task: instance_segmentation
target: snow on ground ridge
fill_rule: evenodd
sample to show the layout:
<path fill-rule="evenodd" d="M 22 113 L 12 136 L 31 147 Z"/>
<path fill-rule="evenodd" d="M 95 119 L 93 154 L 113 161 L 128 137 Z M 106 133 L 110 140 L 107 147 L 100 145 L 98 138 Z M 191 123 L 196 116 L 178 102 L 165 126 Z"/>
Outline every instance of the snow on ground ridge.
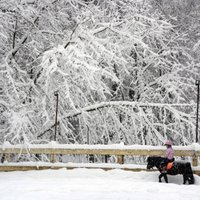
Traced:
<path fill-rule="evenodd" d="M 135 172 L 125 171 L 118 169 L 107 171 L 99 169 L 76 169 L 70 170 L 62 169 L 60 170 L 28 171 L 26 172 L 4 172 L 0 173 L 0 200 L 44 200 L 64 200 L 68 199 L 73 200 L 86 200 L 90 199 L 95 200 L 100 200 L 104 199 L 109 200 L 126 200 L 130 199 L 139 200 L 151 200 L 156 199 L 163 200 L 167 200 L 171 198 L 179 200 L 200 200 L 200 177 L 195 174 L 195 179 L 196 181 L 194 185 L 182 185 L 182 175 L 174 176 L 169 176 L 169 184 L 162 183 L 158 183 L 158 178 L 159 172 Z"/>

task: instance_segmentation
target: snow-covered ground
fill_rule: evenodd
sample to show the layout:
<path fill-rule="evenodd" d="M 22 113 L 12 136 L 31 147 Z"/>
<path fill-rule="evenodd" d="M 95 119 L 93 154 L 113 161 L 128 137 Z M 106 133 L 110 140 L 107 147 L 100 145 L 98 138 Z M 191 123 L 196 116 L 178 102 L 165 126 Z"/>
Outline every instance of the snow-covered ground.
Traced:
<path fill-rule="evenodd" d="M 167 200 L 171 199 L 182 200 L 200 200 L 200 177 L 195 174 L 195 185 L 182 185 L 182 176 L 169 176 L 169 184 L 162 183 L 158 183 L 158 172 L 136 172 L 124 171 L 119 169 L 107 171 L 104 171 L 100 169 L 78 169 L 70 170 L 63 169 L 59 170 L 30 171 L 22 172 L 0 172 L 0 199 L 3 200 L 74 200 L 125 200 L 131 199 L 136 200 Z"/>

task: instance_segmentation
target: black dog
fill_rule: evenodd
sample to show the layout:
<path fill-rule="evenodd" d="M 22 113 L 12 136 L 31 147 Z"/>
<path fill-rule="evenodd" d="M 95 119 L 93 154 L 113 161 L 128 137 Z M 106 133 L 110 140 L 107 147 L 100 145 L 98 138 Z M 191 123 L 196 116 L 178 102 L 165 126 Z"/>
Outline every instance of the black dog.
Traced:
<path fill-rule="evenodd" d="M 172 166 L 168 171 L 167 169 L 167 173 L 162 173 L 162 168 L 161 166 L 165 158 L 156 156 L 151 156 L 147 158 L 148 165 L 147 163 L 147 169 L 150 169 L 154 167 L 154 166 L 159 170 L 161 174 L 159 176 L 159 182 L 161 182 L 161 178 L 164 177 L 166 183 L 168 183 L 168 181 L 167 174 L 172 175 L 182 174 L 183 176 L 183 184 L 187 184 L 186 183 L 187 180 L 189 184 L 194 184 L 194 178 L 191 166 L 192 165 L 188 162 L 174 162 Z"/>

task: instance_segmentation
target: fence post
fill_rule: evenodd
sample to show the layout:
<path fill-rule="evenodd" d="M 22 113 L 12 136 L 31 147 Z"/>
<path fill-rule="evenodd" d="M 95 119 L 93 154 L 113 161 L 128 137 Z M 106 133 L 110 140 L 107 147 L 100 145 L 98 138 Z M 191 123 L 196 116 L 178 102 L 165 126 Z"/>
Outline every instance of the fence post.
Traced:
<path fill-rule="evenodd" d="M 9 162 L 11 161 L 11 154 L 6 154 L 5 157 L 6 161 Z"/>
<path fill-rule="evenodd" d="M 124 164 L 124 155 L 117 155 L 117 163 L 120 164 Z"/>
<path fill-rule="evenodd" d="M 197 152 L 193 151 L 192 160 L 192 166 L 195 166 L 193 167 L 198 166 L 198 156 L 197 158 L 196 153 Z"/>
<path fill-rule="evenodd" d="M 54 153 L 54 149 L 52 149 L 51 152 L 50 157 L 50 161 L 51 163 L 55 163 L 56 161 L 56 154 Z"/>
<path fill-rule="evenodd" d="M 56 155 L 55 154 L 51 154 L 50 157 L 50 161 L 51 163 L 55 163 L 56 161 Z"/>

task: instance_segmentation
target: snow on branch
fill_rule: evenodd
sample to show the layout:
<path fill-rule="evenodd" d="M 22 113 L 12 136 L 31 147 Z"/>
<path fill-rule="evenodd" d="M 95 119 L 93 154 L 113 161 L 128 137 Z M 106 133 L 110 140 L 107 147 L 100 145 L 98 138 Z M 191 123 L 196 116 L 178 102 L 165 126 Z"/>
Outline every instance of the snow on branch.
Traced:
<path fill-rule="evenodd" d="M 116 106 L 124 106 L 141 107 L 164 107 L 168 108 L 173 107 L 184 107 L 182 108 L 188 107 L 192 108 L 197 106 L 194 104 L 170 104 L 152 103 L 142 103 L 138 102 L 122 101 L 112 101 L 110 102 L 103 102 L 97 103 L 97 104 L 82 108 L 78 111 L 72 112 L 67 114 L 67 115 L 62 117 L 62 118 L 66 118 L 75 117 L 78 115 L 82 114 L 84 112 L 91 112 L 101 108 Z"/>

